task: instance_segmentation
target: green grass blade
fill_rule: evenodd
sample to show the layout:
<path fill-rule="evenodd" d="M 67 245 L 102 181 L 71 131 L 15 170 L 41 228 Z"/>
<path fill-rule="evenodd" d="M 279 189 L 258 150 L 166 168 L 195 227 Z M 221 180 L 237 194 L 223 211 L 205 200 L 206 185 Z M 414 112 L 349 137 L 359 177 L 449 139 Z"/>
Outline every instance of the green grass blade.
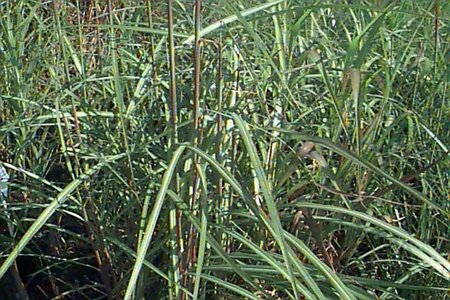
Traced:
<path fill-rule="evenodd" d="M 237 127 L 242 138 L 253 166 L 257 178 L 261 189 L 262 190 L 264 199 L 268 209 L 270 218 L 266 223 L 269 224 L 268 228 L 279 246 L 285 260 L 284 263 L 286 264 L 289 275 L 289 282 L 291 283 L 297 298 L 297 288 L 296 279 L 293 273 L 291 258 L 289 255 L 290 248 L 286 243 L 283 230 L 276 205 L 273 198 L 271 186 L 267 180 L 261 163 L 259 160 L 256 148 L 246 127 L 247 126 L 241 118 L 235 114 L 232 114 L 233 119 Z M 313 281 L 309 281 L 311 288 L 320 296 L 320 291 L 317 286 Z"/>
<path fill-rule="evenodd" d="M 200 38 L 201 38 L 210 33 L 226 25 L 236 21 L 239 19 L 239 15 L 237 14 L 230 16 L 222 19 L 206 27 L 200 31 Z M 239 13 L 241 16 L 246 17 L 250 15 L 254 14 L 283 2 L 287 0 L 274 0 L 245 10 Z M 195 35 L 192 35 L 183 41 L 183 44 L 189 44 L 195 40 Z"/>
<path fill-rule="evenodd" d="M 208 195 L 206 175 L 200 164 L 196 164 L 199 177 L 200 177 L 203 189 L 201 196 L 202 197 L 201 210 L 200 230 L 199 245 L 196 273 L 195 277 L 193 298 L 194 300 L 198 299 L 200 288 L 201 277 L 203 265 L 205 261 L 205 255 L 207 239 L 208 220 L 207 219 L 207 193 Z"/>
<path fill-rule="evenodd" d="M 129 282 L 126 291 L 124 299 L 127 300 L 132 299 L 133 294 L 136 287 L 136 283 L 141 269 L 153 235 L 165 198 L 177 164 L 183 151 L 185 150 L 186 146 L 180 145 L 174 153 L 172 158 L 163 178 L 160 190 L 155 200 L 154 206 L 147 222 L 147 226 L 140 246 L 137 250 L 137 256 Z"/>

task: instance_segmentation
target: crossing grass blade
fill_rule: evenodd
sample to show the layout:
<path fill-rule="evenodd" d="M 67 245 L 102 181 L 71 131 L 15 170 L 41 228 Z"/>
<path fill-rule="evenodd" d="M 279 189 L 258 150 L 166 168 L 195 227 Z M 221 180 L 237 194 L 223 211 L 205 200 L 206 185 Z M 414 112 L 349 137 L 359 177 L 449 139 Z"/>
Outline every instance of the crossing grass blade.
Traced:
<path fill-rule="evenodd" d="M 104 158 L 102 161 L 73 181 L 60 191 L 58 195 L 38 217 L 29 228 L 0 267 L 0 278 L 2 278 L 20 254 L 31 240 L 46 223 L 49 219 L 56 211 L 72 194 L 81 184 L 104 167 L 105 165 L 118 160 L 124 157 L 124 154 L 120 154 L 115 156 Z"/>
<path fill-rule="evenodd" d="M 378 228 L 382 229 L 391 234 L 400 238 L 399 241 L 403 241 L 406 243 L 399 245 L 408 251 L 417 256 L 432 267 L 445 278 L 450 282 L 450 263 L 435 250 L 428 245 L 412 236 L 400 228 L 391 225 L 385 222 L 364 213 L 335 206 L 312 203 L 299 202 L 295 204 L 300 207 L 312 208 L 346 214 L 352 216 L 370 223 Z M 411 243 L 412 245 L 407 244 L 407 242 Z"/>
<path fill-rule="evenodd" d="M 245 272 L 239 264 L 225 252 L 221 245 L 217 241 L 211 233 L 206 232 L 207 243 L 211 246 L 222 259 L 232 268 L 233 272 L 241 277 L 249 286 L 258 291 L 264 294 L 266 293 L 256 284 L 252 278 L 249 273 Z M 189 212 L 189 208 L 185 202 L 175 193 L 169 189 L 168 194 L 180 209 L 184 215 L 188 218 L 190 222 L 197 230 L 197 231 L 201 231 L 201 222 L 194 216 Z"/>
<path fill-rule="evenodd" d="M 444 214 L 446 214 L 445 210 L 436 204 L 432 202 L 428 199 L 421 193 L 395 178 L 370 162 L 363 159 L 355 155 L 341 146 L 332 142 L 328 139 L 313 136 L 305 135 L 299 133 L 283 130 L 279 130 L 282 132 L 297 139 L 305 141 L 311 141 L 324 146 L 338 154 L 348 159 L 356 164 L 364 167 L 385 178 L 400 188 L 408 192 L 431 207 Z"/>

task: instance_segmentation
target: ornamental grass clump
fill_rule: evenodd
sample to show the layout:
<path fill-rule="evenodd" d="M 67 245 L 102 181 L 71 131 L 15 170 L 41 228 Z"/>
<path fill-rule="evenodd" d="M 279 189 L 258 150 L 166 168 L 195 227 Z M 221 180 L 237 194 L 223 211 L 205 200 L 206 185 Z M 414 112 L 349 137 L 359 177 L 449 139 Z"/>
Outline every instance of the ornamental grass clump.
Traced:
<path fill-rule="evenodd" d="M 0 2 L 0 167 L 2 202 L 0 208 L 0 293 L 30 299 L 445 299 L 450 279 L 448 209 L 449 106 L 447 64 L 448 43 L 447 6 L 441 1 L 228 1 L 20 1 Z"/>

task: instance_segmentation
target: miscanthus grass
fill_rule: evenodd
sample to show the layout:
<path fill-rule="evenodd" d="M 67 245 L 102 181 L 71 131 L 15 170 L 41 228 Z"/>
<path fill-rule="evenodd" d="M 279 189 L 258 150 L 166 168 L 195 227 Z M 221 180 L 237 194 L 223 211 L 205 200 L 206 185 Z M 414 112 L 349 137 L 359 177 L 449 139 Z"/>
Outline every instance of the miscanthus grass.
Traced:
<path fill-rule="evenodd" d="M 9 175 L 8 192 L 0 209 L 0 291 L 12 299 L 242 299 L 446 299 L 450 280 L 448 206 L 449 103 L 448 98 L 448 3 L 444 1 L 256 1 L 252 0 L 188 1 L 183 0 L 153 1 L 31 1 L 0 1 L 0 128 L 1 162 Z"/>

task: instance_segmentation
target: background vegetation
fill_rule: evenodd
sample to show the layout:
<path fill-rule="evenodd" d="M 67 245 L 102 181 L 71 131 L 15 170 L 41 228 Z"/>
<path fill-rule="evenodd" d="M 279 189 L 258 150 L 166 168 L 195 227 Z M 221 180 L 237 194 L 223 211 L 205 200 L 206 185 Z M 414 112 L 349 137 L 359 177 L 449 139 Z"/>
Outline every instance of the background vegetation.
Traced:
<path fill-rule="evenodd" d="M 17 294 L 34 299 L 446 299 L 450 277 L 449 251 L 448 176 L 449 113 L 448 90 L 448 2 L 442 1 L 292 1 L 221 0 L 197 1 L 128 1 L 110 0 L 32 1 L 0 1 L 0 126 L 1 160 L 11 177 L 6 206 L 0 209 L 2 289 L 16 287 Z"/>

